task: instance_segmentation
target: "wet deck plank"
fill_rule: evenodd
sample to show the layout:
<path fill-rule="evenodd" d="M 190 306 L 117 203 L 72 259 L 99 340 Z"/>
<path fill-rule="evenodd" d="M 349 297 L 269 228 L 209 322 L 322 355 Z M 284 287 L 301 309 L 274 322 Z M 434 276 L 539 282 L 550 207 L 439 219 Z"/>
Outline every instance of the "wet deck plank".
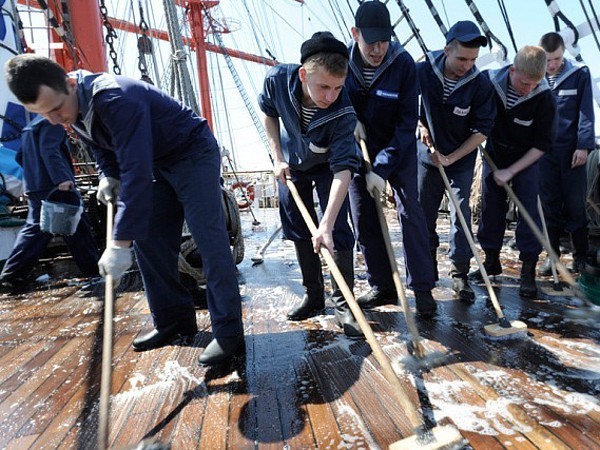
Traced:
<path fill-rule="evenodd" d="M 285 314 L 301 298 L 300 275 L 291 244 L 278 239 L 270 246 L 263 264 L 252 268 L 249 257 L 268 237 L 275 225 L 275 212 L 259 210 L 262 226 L 253 228 L 244 216 L 247 258 L 239 267 L 241 271 L 247 354 L 229 366 L 216 369 L 198 368 L 196 360 L 211 338 L 207 312 L 197 311 L 200 332 L 191 347 L 173 346 L 147 353 L 133 353 L 130 343 L 135 336 L 151 329 L 146 303 L 140 291 L 120 294 L 116 309 L 113 384 L 110 442 L 117 449 L 150 437 L 171 443 L 173 449 L 216 448 L 246 449 L 315 448 L 381 448 L 412 435 L 412 429 L 365 342 L 350 341 L 334 326 L 329 306 L 326 315 L 298 323 L 285 321 Z M 409 337 L 400 309 L 396 306 L 381 307 L 366 313 L 385 352 L 391 358 L 408 395 L 429 424 L 454 424 L 475 449 L 510 448 L 600 448 L 600 334 L 596 323 L 565 321 L 563 311 L 574 306 L 569 298 L 544 296 L 536 300 L 521 299 L 516 293 L 518 279 L 515 264 L 505 260 L 506 273 L 493 280 L 507 317 L 526 321 L 531 335 L 523 340 L 497 342 L 486 339 L 481 327 L 497 320 L 482 287 L 476 287 L 478 300 L 471 306 L 455 301 L 444 273 L 449 264 L 443 258 L 440 264 L 442 278 L 434 293 L 441 310 L 435 321 L 418 323 L 426 349 L 451 353 L 445 363 L 426 372 L 408 372 L 396 363 L 408 354 Z M 102 302 L 95 298 L 82 298 L 77 287 L 58 285 L 25 295 L 0 297 L 0 448 L 95 448 L 98 412 Z M 358 257 L 356 294 L 366 291 L 364 272 Z M 399 230 L 395 220 L 389 221 L 399 259 Z M 414 308 L 413 294 L 408 290 L 409 299 Z"/>

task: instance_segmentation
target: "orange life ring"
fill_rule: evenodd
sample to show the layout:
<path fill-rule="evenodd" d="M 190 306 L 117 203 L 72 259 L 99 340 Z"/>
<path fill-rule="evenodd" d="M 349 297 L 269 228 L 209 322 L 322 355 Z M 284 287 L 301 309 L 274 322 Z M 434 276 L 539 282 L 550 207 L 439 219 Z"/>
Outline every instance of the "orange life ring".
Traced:
<path fill-rule="evenodd" d="M 230 189 L 236 198 L 236 201 L 240 209 L 244 209 L 249 207 L 253 202 L 255 198 L 255 193 L 254 184 L 245 182 L 241 182 L 237 182 L 231 185 Z M 239 190 L 237 194 L 235 190 Z"/>

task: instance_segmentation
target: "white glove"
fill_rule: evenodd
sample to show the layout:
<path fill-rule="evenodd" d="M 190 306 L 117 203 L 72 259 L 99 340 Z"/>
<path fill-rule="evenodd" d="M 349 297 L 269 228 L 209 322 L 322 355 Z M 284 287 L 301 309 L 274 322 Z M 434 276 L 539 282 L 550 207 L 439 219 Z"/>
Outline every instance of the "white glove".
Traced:
<path fill-rule="evenodd" d="M 373 198 L 377 199 L 379 194 L 383 193 L 385 189 L 385 180 L 374 172 L 372 171 L 366 173 L 365 180 L 366 178 L 366 186 L 367 190 Z"/>
<path fill-rule="evenodd" d="M 97 200 L 106 205 L 108 202 L 115 203 L 119 194 L 121 181 L 117 179 L 110 177 L 105 177 L 99 180 L 97 195 Z"/>
<path fill-rule="evenodd" d="M 358 120 L 354 131 L 354 135 L 355 139 L 359 144 L 362 139 L 365 143 L 367 139 L 366 130 L 363 123 L 359 121 Z"/>
<path fill-rule="evenodd" d="M 98 263 L 99 271 L 102 276 L 105 277 L 110 274 L 117 283 L 126 270 L 130 268 L 133 262 L 132 253 L 130 248 L 124 247 L 112 246 L 105 249 Z"/>

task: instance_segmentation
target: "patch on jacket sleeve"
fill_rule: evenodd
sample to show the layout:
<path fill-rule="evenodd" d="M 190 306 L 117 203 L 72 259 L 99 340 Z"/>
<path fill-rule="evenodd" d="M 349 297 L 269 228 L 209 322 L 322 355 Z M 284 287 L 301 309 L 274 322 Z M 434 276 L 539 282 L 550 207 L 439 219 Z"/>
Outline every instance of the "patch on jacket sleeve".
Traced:
<path fill-rule="evenodd" d="M 532 125 L 533 123 L 533 119 L 531 120 L 523 120 L 518 118 L 514 118 L 514 123 L 516 123 L 516 124 L 528 127 Z"/>
<path fill-rule="evenodd" d="M 461 108 L 457 106 L 456 106 L 453 111 L 454 114 L 460 116 L 465 116 L 469 113 L 471 108 L 470 106 L 466 108 Z"/>
<path fill-rule="evenodd" d="M 329 147 L 320 147 L 311 142 L 309 144 L 309 148 L 313 153 L 322 154 L 326 153 L 329 151 Z"/>
<path fill-rule="evenodd" d="M 387 91 L 379 89 L 375 90 L 375 95 L 379 97 L 390 99 L 398 99 L 399 97 L 399 93 L 397 92 Z"/>

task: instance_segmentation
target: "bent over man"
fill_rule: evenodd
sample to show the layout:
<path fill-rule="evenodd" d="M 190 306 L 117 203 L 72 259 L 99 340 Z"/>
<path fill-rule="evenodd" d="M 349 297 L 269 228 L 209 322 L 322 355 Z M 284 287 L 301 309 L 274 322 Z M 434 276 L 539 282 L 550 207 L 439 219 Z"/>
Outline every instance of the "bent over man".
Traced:
<path fill-rule="evenodd" d="M 45 117 L 52 123 L 72 126 L 79 136 L 94 148 L 102 175 L 98 190 L 98 199 L 105 202 L 118 200 L 113 241 L 109 242 L 99 262 L 100 272 L 119 279 L 132 264 L 131 244 L 135 250 L 155 328 L 152 332 L 133 340 L 135 350 L 149 350 L 168 344 L 180 336 L 195 335 L 197 328 L 193 301 L 188 291 L 180 282 L 177 264 L 184 218 L 202 255 L 207 282 L 207 300 L 212 323 L 213 338 L 199 359 L 201 363 L 212 364 L 228 359 L 244 346 L 241 313 L 241 301 L 221 203 L 219 148 L 205 120 L 174 99 L 147 83 L 108 74 L 77 71 L 67 75 L 62 67 L 47 58 L 35 55 L 18 55 L 7 62 L 6 71 L 8 86 L 27 109 Z"/>

